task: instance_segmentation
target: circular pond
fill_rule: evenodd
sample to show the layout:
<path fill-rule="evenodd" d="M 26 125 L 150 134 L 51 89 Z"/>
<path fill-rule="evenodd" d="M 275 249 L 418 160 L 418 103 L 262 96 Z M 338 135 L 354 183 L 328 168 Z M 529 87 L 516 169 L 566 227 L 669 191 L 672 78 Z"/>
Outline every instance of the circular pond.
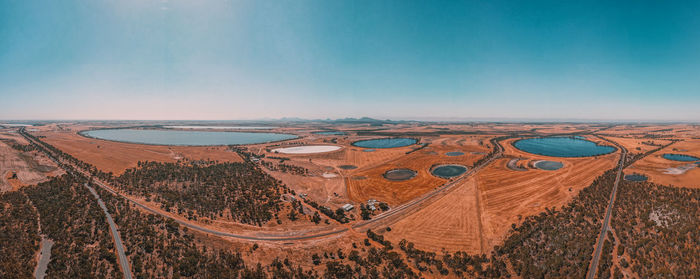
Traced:
<path fill-rule="evenodd" d="M 517 140 L 513 144 L 517 149 L 534 154 L 555 157 L 582 157 L 595 156 L 607 154 L 614 152 L 616 148 L 611 146 L 599 145 L 596 143 L 580 137 L 546 137 L 542 138 L 532 138 Z"/>
<path fill-rule="evenodd" d="M 544 170 L 551 170 L 549 171 L 557 170 L 563 167 L 563 163 L 554 161 L 550 161 L 542 160 L 534 163 L 534 166 L 539 169 Z"/>
<path fill-rule="evenodd" d="M 689 162 L 700 161 L 700 159 L 696 157 L 687 155 L 679 154 L 664 154 L 663 157 L 664 158 L 668 160 L 679 161 L 685 162 Z"/>
<path fill-rule="evenodd" d="M 408 180 L 416 176 L 417 172 L 410 169 L 393 169 L 388 171 L 383 175 L 387 180 L 396 181 L 403 181 Z"/>
<path fill-rule="evenodd" d="M 348 133 L 341 131 L 319 131 L 317 132 L 313 132 L 313 134 L 322 135 L 345 135 Z"/>
<path fill-rule="evenodd" d="M 374 139 L 357 141 L 351 144 L 358 147 L 369 148 L 393 148 L 407 146 L 412 145 L 417 143 L 417 140 L 412 138 L 384 138 L 380 139 Z"/>
<path fill-rule="evenodd" d="M 628 174 L 624 176 L 624 180 L 636 182 L 647 181 L 648 178 L 644 175 L 640 174 Z"/>
<path fill-rule="evenodd" d="M 452 151 L 454 152 L 446 152 L 445 155 L 450 156 L 461 156 L 465 154 L 462 152 L 456 151 Z"/>
<path fill-rule="evenodd" d="M 455 177 L 461 175 L 467 171 L 467 167 L 460 165 L 441 165 L 432 169 L 431 173 L 435 176 L 443 178 L 450 178 Z"/>
<path fill-rule="evenodd" d="M 237 132 L 201 131 L 167 130 L 116 129 L 103 129 L 99 130 L 92 130 L 81 132 L 84 136 L 107 140 L 123 142 L 143 144 L 162 145 L 197 146 L 224 145 L 232 145 L 253 144 L 286 140 L 297 138 L 297 135 L 276 133 Z"/>
<path fill-rule="evenodd" d="M 335 151 L 340 149 L 340 146 L 320 145 L 310 145 L 306 146 L 301 146 L 272 149 L 273 153 L 274 152 L 286 154 L 306 154 L 321 153 Z"/>

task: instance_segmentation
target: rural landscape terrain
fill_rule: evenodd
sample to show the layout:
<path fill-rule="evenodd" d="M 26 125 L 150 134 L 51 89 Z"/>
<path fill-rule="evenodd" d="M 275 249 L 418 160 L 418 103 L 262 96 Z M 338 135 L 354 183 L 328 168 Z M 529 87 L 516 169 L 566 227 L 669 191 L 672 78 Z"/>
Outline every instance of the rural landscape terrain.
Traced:
<path fill-rule="evenodd" d="M 619 278 L 700 278 L 700 126 L 687 124 L 523 123 L 385 121 L 365 118 L 309 121 L 240 122 L 207 122 L 101 121 L 9 123 L 0 125 L 0 203 L 0 277 L 5 278 L 122 278 L 480 278 L 549 278 L 554 277 Z"/>
<path fill-rule="evenodd" d="M 24 0 L 0 2 L 0 278 L 249 279 L 578 278 L 593 279 L 700 278 L 700 7 L 700 1 L 525 1 L 305 0 L 283 1 L 237 0 Z"/>

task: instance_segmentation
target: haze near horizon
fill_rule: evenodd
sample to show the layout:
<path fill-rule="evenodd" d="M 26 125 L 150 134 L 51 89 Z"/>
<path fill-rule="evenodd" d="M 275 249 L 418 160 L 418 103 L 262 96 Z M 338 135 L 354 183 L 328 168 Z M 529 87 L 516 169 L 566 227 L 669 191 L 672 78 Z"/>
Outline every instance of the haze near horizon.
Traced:
<path fill-rule="evenodd" d="M 558 1 L 469 1 L 437 5 L 427 2 L 397 1 L 160 1 L 4 1 L 0 12 L 0 119 L 192 119 L 203 120 L 295 117 L 316 118 L 368 117 L 399 119 L 521 119 L 658 120 L 700 121 L 700 80 L 696 79 L 700 68 L 700 3 L 637 1 L 588 1 L 575 3 Z"/>

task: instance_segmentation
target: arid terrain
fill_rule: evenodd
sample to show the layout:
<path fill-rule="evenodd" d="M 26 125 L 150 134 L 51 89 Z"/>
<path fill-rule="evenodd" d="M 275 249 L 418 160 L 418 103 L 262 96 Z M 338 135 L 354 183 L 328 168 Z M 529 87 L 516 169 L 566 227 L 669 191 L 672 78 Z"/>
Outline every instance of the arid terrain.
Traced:
<path fill-rule="evenodd" d="M 61 183 L 73 185 L 72 196 L 78 203 L 81 179 L 88 179 L 115 218 L 126 250 L 136 249 L 128 245 L 143 246 L 153 235 L 170 234 L 174 225 L 182 238 L 197 244 L 192 246 L 169 243 L 181 253 L 198 253 L 212 263 L 223 261 L 228 254 L 210 254 L 207 249 L 238 253 L 248 268 L 260 263 L 268 268 L 263 271 L 242 269 L 236 272 L 262 272 L 273 277 L 298 268 L 309 276 L 331 274 L 359 268 L 359 274 L 372 274 L 373 270 L 401 277 L 500 277 L 506 274 L 529 278 L 509 250 L 520 228 L 534 229 L 558 214 L 574 214 L 573 204 L 582 203 L 590 193 L 583 190 L 592 187 L 611 187 L 615 171 L 645 175 L 649 182 L 672 187 L 700 189 L 700 170 L 695 162 L 679 162 L 664 158 L 663 154 L 679 154 L 700 157 L 700 127 L 689 125 L 542 124 L 474 123 L 459 124 L 402 122 L 381 124 L 304 122 L 275 124 L 273 128 L 253 131 L 294 134 L 296 139 L 247 145 L 187 146 L 152 145 L 120 142 L 86 137 L 80 131 L 110 128 L 173 130 L 160 125 L 137 123 L 120 124 L 80 122 L 76 123 L 44 123 L 28 128 L 7 127 L 0 131 L 0 192 L 25 194 L 32 203 L 42 195 L 32 187 L 55 187 Z M 598 145 L 616 147 L 614 152 L 596 156 L 554 157 L 529 153 L 514 146 L 514 142 L 531 137 L 575 137 Z M 159 267 L 176 268 L 177 263 L 165 258 L 166 252 L 158 250 L 150 255 L 146 252 L 124 255 L 131 268 L 118 268 L 123 260 L 115 261 L 109 272 L 161 275 Z M 414 143 L 398 147 L 361 147 L 356 144 L 365 140 L 409 138 Z M 435 168 L 444 165 L 466 166 L 466 172 L 444 179 L 432 173 Z M 645 273 L 644 269 L 626 267 L 617 256 L 611 265 L 621 274 L 632 277 Z M 604 191 L 591 203 L 592 208 L 606 208 L 610 193 Z M 585 218 L 589 229 L 600 229 L 601 211 Z M 386 178 L 392 170 L 408 170 L 409 176 L 397 181 Z M 544 161 L 560 162 L 560 168 L 552 170 L 541 169 L 538 164 Z M 57 183 L 51 178 L 69 174 L 81 178 Z M 237 129 L 208 127 L 200 131 L 241 131 Z M 144 235 L 140 231 L 150 226 L 161 228 Z M 149 256 L 153 265 L 136 263 Z M 105 252 L 120 254 L 118 246 Z M 596 244 L 595 233 L 585 236 Z M 57 247 L 74 240 L 61 239 Z M 623 157 L 624 169 L 616 168 Z M 606 251 L 604 247 L 601 261 L 606 262 Z M 37 206 L 39 216 L 47 209 Z M 280 268 L 275 262 L 288 261 Z M 626 256 L 626 263 L 636 259 Z M 189 272 L 177 271 L 186 277 Z M 697 256 L 690 259 L 697 264 Z"/>

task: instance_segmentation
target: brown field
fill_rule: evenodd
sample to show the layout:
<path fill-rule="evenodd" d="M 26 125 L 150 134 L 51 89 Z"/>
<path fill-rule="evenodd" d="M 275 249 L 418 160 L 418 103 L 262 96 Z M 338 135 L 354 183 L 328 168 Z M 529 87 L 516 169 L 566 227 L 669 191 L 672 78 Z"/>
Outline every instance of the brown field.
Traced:
<path fill-rule="evenodd" d="M 64 173 L 62 169 L 58 168 L 55 163 L 38 151 L 25 152 L 21 152 L 12 148 L 5 142 L 0 140 L 0 192 L 6 191 L 15 190 L 23 186 L 36 184 L 47 180 L 48 176 L 56 176 Z M 15 141 L 20 144 L 27 144 L 26 140 L 14 133 L 0 132 L 0 139 Z M 17 179 L 12 179 L 13 173 L 16 174 Z"/>
<path fill-rule="evenodd" d="M 631 154 L 642 153 L 656 148 L 652 144 L 667 144 L 672 139 L 686 139 L 633 164 L 625 173 L 637 172 L 648 175 L 653 182 L 688 187 L 700 187 L 700 168 L 692 169 L 681 175 L 664 174 L 663 169 L 686 164 L 660 158 L 663 153 L 681 153 L 700 157 L 700 140 L 691 138 L 700 136 L 699 128 L 689 125 L 622 125 L 607 129 L 607 124 L 512 124 L 476 123 L 430 125 L 400 124 L 377 127 L 366 125 L 311 125 L 283 126 L 271 131 L 295 133 L 301 138 L 282 142 L 247 146 L 248 150 L 258 155 L 266 155 L 263 161 L 278 165 L 279 161 L 268 157 L 288 158 L 283 163 L 309 169 L 306 176 L 265 169 L 269 174 L 285 183 L 296 192 L 308 194 L 312 200 L 335 209 L 346 203 L 357 205 L 373 198 L 395 207 L 418 197 L 444 184 L 447 180 L 430 175 L 431 166 L 442 164 L 459 164 L 469 167 L 491 150 L 489 139 L 509 133 L 521 133 L 525 135 L 541 135 L 575 133 L 589 133 L 603 129 L 600 134 L 628 149 Z M 514 148 L 511 144 L 515 139 L 502 142 L 505 148 L 504 157 L 496 160 L 470 177 L 461 181 L 448 192 L 410 211 L 390 224 L 392 230 L 384 234 L 393 244 L 405 239 L 414 243 L 417 248 L 437 252 L 442 250 L 487 253 L 502 242 L 512 224 L 518 224 L 524 217 L 542 212 L 547 208 L 561 207 L 603 172 L 614 167 L 621 152 L 594 157 L 574 158 L 554 158 L 525 153 Z M 180 158 L 231 161 L 242 160 L 239 156 L 223 147 L 174 147 L 120 143 L 88 138 L 78 135 L 76 131 L 100 126 L 72 125 L 48 125 L 33 133 L 50 144 L 105 171 L 111 171 L 118 174 L 144 160 L 172 162 Z M 205 227 L 252 235 L 313 232 L 325 231 L 344 226 L 336 223 L 316 225 L 307 221 L 278 224 L 272 222 L 260 228 L 222 220 L 213 221 L 204 219 L 197 222 Z M 347 247 L 345 240 L 362 241 L 361 233 L 351 230 L 348 234 L 304 241 L 297 244 L 264 244 L 262 250 L 248 256 L 256 258 L 272 257 L 282 249 L 291 256 L 296 255 L 309 259 L 310 252 L 296 253 L 281 247 L 316 249 L 320 245 Z M 384 133 L 393 136 L 405 132 L 419 139 L 419 143 L 430 143 L 427 147 L 411 153 L 418 145 L 367 152 L 350 144 L 356 140 L 381 138 Z M 341 150 L 312 154 L 278 154 L 270 151 L 275 148 L 300 145 L 339 145 Z M 417 177 L 399 182 L 386 180 L 382 175 L 393 168 L 408 168 L 417 172 Z M 561 161 L 565 167 L 556 171 L 535 170 L 528 164 L 537 160 Z M 311 133 L 322 129 L 347 130 L 349 135 L 322 136 Z M 506 165 L 512 158 L 520 158 L 519 165 L 527 171 L 512 171 Z M 462 151 L 465 155 L 453 157 L 444 154 L 451 151 Z M 603 144 L 610 144 L 594 136 L 585 136 L 590 140 Z M 355 165 L 357 169 L 341 169 L 340 165 Z M 359 209 L 348 212 L 359 220 Z M 183 217 L 168 212 L 174 219 Z M 464 134 L 447 136 L 447 132 Z M 378 135 L 367 136 L 367 131 Z"/>
<path fill-rule="evenodd" d="M 384 158 L 373 164 L 361 164 L 372 159 L 364 159 L 356 158 L 348 162 L 358 163 L 359 168 L 349 172 L 346 181 L 350 199 L 357 202 L 364 202 L 370 199 L 374 199 L 386 202 L 392 205 L 400 205 L 443 184 L 448 180 L 433 176 L 430 172 L 432 166 L 442 164 L 460 164 L 470 168 L 476 160 L 483 157 L 489 150 L 488 145 L 488 138 L 471 136 L 445 136 L 438 138 L 430 139 L 430 146 L 409 154 L 399 154 L 390 158 L 385 158 L 382 149 L 374 152 L 360 152 L 357 157 L 369 157 Z M 399 168 L 407 168 L 417 172 L 416 177 L 405 181 L 389 181 L 382 176 L 386 171 Z M 465 153 L 461 156 L 446 156 L 445 152 L 458 151 Z M 358 179 L 354 177 L 365 177 L 365 179 Z M 428 141 L 423 138 L 423 142 Z M 480 141 L 484 145 L 479 145 Z"/>
<path fill-rule="evenodd" d="M 641 138 L 695 138 L 700 137 L 700 129 L 698 125 L 686 124 L 674 124 L 670 125 L 654 124 L 648 125 L 619 125 L 604 131 L 603 134 L 617 135 L 622 136 L 633 136 Z"/>
<path fill-rule="evenodd" d="M 626 148 L 630 154 L 635 154 L 644 153 L 648 151 L 653 150 L 659 147 L 653 145 L 663 145 L 667 144 L 671 142 L 670 140 L 658 139 L 639 138 L 633 137 L 604 137 L 606 138 L 615 142 L 616 142 Z"/>
<path fill-rule="evenodd" d="M 636 162 L 626 169 L 625 173 L 629 174 L 634 173 L 638 173 L 646 175 L 650 181 L 661 184 L 681 187 L 700 188 L 700 168 L 697 167 L 689 170 L 682 174 L 668 174 L 664 173 L 667 168 L 674 168 L 688 164 L 691 162 L 682 162 L 669 160 L 662 158 L 663 154 L 669 153 L 690 155 L 700 158 L 700 140 L 694 139 L 687 140 L 675 143 L 659 151 Z"/>
<path fill-rule="evenodd" d="M 398 222 L 392 226 L 392 232 L 388 234 L 393 241 L 404 238 L 415 243 L 418 248 L 439 252 L 443 248 L 449 251 L 463 250 L 472 253 L 485 253 L 500 243 L 512 224 L 517 224 L 522 217 L 542 212 L 547 207 L 559 207 L 567 203 L 581 189 L 587 186 L 598 176 L 607 170 L 613 168 L 619 157 L 619 151 L 611 154 L 596 157 L 574 158 L 554 158 L 525 153 L 514 148 L 511 144 L 514 139 L 503 142 L 506 158 L 499 159 L 481 171 L 444 197 L 425 207 L 413 215 Z M 524 172 L 510 170 L 505 166 L 511 157 L 521 157 L 530 160 L 552 160 L 564 162 L 564 167 L 556 171 L 549 171 L 533 169 Z"/>
<path fill-rule="evenodd" d="M 37 136 L 43 136 L 46 142 L 79 159 L 95 166 L 102 171 L 109 172 L 119 175 L 127 169 L 136 167 L 139 161 L 175 162 L 179 159 L 186 158 L 192 160 L 215 160 L 223 162 L 234 162 L 242 160 L 237 153 L 230 151 L 225 147 L 218 146 L 214 147 L 157 146 L 125 143 L 89 138 L 79 135 L 73 130 L 67 131 L 44 131 L 32 133 Z"/>

